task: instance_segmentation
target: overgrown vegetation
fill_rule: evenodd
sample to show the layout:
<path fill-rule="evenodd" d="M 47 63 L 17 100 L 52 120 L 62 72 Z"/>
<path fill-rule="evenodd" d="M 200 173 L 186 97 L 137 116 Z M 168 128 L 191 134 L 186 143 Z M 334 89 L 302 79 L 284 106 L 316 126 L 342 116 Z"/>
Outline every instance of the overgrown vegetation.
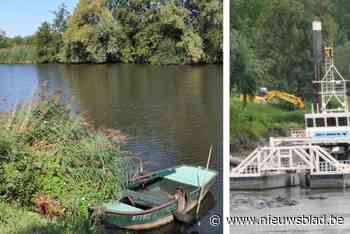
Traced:
<path fill-rule="evenodd" d="M 303 128 L 303 112 L 298 110 L 290 111 L 290 106 L 284 103 L 274 104 L 262 104 L 249 102 L 245 104 L 240 101 L 238 97 L 231 97 L 230 110 L 231 117 L 230 122 L 231 130 L 230 128 L 231 142 L 232 144 L 243 145 L 248 145 L 255 142 L 273 135 L 286 135 L 286 129 L 295 128 Z"/>
<path fill-rule="evenodd" d="M 132 162 L 125 157 L 128 154 L 120 149 L 126 137 L 117 130 L 94 129 L 86 118 L 73 115 L 69 107 L 61 104 L 59 94 L 49 99 L 46 94 L 38 96 L 37 100 L 30 103 L 21 105 L 13 111 L 0 117 L 0 202 L 0 209 L 2 213 L 9 209 L 8 218 L 0 217 L 0 224 L 1 230 L 17 230 L 13 220 L 19 219 L 22 211 L 15 212 L 7 205 L 3 205 L 4 202 L 13 206 L 20 207 L 42 213 L 42 217 L 26 212 L 29 227 L 22 227 L 30 229 L 33 222 L 33 230 L 53 230 L 48 233 L 82 233 L 97 232 L 98 228 L 91 225 L 88 215 L 88 207 L 92 204 L 99 204 L 109 199 L 117 198 L 125 183 Z M 25 219 L 18 223 L 25 225 Z"/>
<path fill-rule="evenodd" d="M 43 22 L 34 36 L 33 44 L 35 51 L 34 61 L 40 63 L 58 62 L 67 63 L 97 63 L 120 62 L 124 63 L 177 64 L 218 63 L 222 63 L 222 40 L 223 36 L 222 23 L 223 18 L 222 7 L 222 0 L 172 0 L 168 1 L 160 0 L 80 0 L 72 15 L 66 9 L 65 5 L 61 5 L 55 13 L 54 23 Z"/>
<path fill-rule="evenodd" d="M 3 35 L 0 35 L 0 63 L 10 64 L 19 63 L 31 63 L 35 60 L 34 54 L 33 41 L 33 37 L 19 37 L 9 38 Z"/>
<path fill-rule="evenodd" d="M 12 47 L 0 49 L 0 63 L 9 64 L 22 64 L 31 63 L 34 59 L 34 51 L 33 47 L 29 46 L 15 46 L 13 47 Z"/>
<path fill-rule="evenodd" d="M 1 233 L 8 234 L 25 234 L 32 233 L 41 234 L 48 233 L 52 234 L 59 233 L 63 233 L 63 228 L 61 227 L 55 222 L 51 222 L 47 219 L 43 217 L 39 214 L 34 212 L 25 210 L 21 208 L 15 207 L 5 203 L 0 202 L 0 209 L 1 213 L 0 220 L 0 227 Z"/>

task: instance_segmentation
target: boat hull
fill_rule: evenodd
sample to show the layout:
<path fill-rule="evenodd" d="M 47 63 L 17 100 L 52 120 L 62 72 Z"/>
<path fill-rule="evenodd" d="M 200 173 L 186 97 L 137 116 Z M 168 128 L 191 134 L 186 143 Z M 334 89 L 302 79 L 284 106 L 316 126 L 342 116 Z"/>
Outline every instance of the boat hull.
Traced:
<path fill-rule="evenodd" d="M 110 213 L 106 212 L 104 218 L 104 223 L 111 226 L 115 226 L 120 228 L 132 230 L 144 230 L 156 228 L 165 225 L 174 221 L 174 214 L 177 209 L 177 203 L 174 203 L 157 211 L 153 211 L 147 214 L 129 214 L 129 215 L 114 213 Z M 198 189 L 190 194 L 185 212 L 189 212 L 197 206 L 198 204 L 200 193 L 203 195 L 200 195 L 204 198 L 208 192 L 210 186 L 208 186 L 201 192 Z"/>
<path fill-rule="evenodd" d="M 136 230 L 142 230 L 154 228 L 170 223 L 174 220 L 173 214 L 177 209 L 177 203 L 175 202 L 168 206 L 155 211 L 151 211 L 147 213 L 140 214 L 134 213 L 127 214 L 110 212 L 105 212 L 104 219 L 104 223 L 108 225 L 114 226 L 125 229 Z"/>

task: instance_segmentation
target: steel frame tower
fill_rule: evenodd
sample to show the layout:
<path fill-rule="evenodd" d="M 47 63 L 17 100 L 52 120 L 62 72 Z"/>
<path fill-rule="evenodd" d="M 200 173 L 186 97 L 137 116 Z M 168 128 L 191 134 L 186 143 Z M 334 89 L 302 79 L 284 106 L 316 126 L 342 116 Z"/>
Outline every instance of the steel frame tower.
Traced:
<path fill-rule="evenodd" d="M 333 59 L 333 47 L 325 47 L 324 52 L 324 61 L 325 73 L 322 79 L 314 81 L 314 83 L 320 83 L 320 89 L 319 93 L 321 97 L 321 113 L 344 112 L 348 112 L 348 105 L 346 87 L 346 81 L 335 66 Z"/>

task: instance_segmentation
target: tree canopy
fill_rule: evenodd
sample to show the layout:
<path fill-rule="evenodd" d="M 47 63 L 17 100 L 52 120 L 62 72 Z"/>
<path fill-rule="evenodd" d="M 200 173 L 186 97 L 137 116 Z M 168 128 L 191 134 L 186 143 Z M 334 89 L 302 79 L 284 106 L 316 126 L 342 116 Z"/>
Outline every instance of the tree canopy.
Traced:
<path fill-rule="evenodd" d="M 55 13 L 55 18 L 52 24 L 44 22 L 35 35 L 36 58 L 38 62 L 90 63 L 122 62 L 127 63 L 172 64 L 222 63 L 222 40 L 223 36 L 222 25 L 222 0 L 146 0 L 80 0 L 71 16 L 63 4 Z"/>
<path fill-rule="evenodd" d="M 243 94 L 250 94 L 259 86 L 264 86 L 270 88 L 282 89 L 304 97 L 310 96 L 312 92 L 313 67 L 312 62 L 312 20 L 320 20 L 323 26 L 322 33 L 326 45 L 335 45 L 339 50 L 349 44 L 350 35 L 349 31 L 350 27 L 349 14 L 345 11 L 350 8 L 350 2 L 343 0 L 330 1 L 318 0 L 236 0 L 231 3 L 231 48 L 231 88 Z"/>

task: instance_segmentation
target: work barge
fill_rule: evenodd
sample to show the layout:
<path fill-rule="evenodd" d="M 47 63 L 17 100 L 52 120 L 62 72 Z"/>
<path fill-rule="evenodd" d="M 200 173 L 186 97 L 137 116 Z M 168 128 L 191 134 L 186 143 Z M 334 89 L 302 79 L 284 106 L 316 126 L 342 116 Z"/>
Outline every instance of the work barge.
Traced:
<path fill-rule="evenodd" d="M 305 129 L 291 129 L 291 134 L 287 137 L 271 137 L 268 145 L 256 148 L 253 152 L 235 167 L 231 168 L 230 173 L 230 184 L 231 190 L 255 190 L 268 189 L 291 186 L 303 186 L 317 189 L 338 188 L 343 188 L 350 187 L 350 162 L 349 157 L 350 147 L 350 113 L 348 107 L 347 82 L 340 73 L 333 63 L 333 47 L 323 47 L 322 43 L 321 22 L 315 20 L 312 25 L 313 33 L 313 48 L 315 71 L 315 78 L 313 85 L 316 91 L 315 103 L 312 106 L 310 112 L 304 115 L 305 123 Z"/>

